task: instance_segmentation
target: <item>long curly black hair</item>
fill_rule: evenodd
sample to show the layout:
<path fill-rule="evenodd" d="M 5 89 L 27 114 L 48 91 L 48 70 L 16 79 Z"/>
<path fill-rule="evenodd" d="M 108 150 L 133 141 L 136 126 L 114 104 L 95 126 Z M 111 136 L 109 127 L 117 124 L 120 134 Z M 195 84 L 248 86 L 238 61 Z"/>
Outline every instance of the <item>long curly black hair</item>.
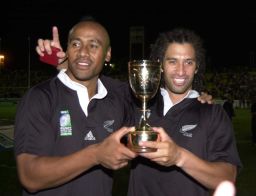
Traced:
<path fill-rule="evenodd" d="M 179 44 L 187 43 L 192 45 L 195 51 L 196 61 L 197 68 L 198 70 L 194 77 L 192 88 L 200 92 L 204 90 L 204 73 L 206 65 L 205 62 L 205 50 L 203 46 L 203 42 L 201 38 L 193 31 L 189 29 L 183 28 L 177 28 L 173 30 L 161 33 L 159 35 L 155 42 L 151 47 L 150 59 L 153 60 L 160 60 L 160 62 L 163 62 L 165 54 L 166 51 L 169 45 L 173 43 L 181 43 Z M 162 81 L 162 85 L 164 85 L 164 81 Z"/>

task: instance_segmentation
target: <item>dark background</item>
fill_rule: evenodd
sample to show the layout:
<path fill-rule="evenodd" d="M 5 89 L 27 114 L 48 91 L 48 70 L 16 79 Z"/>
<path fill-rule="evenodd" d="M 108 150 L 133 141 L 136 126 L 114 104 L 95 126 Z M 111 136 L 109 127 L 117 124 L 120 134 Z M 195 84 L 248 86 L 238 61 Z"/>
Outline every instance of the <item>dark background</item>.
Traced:
<path fill-rule="evenodd" d="M 159 32 L 171 29 L 178 26 L 189 27 L 199 34 L 203 38 L 205 46 L 207 50 L 208 62 L 211 66 L 216 67 L 249 66 L 256 66 L 254 60 L 256 49 L 256 10 L 254 6 L 230 5 L 224 7 L 221 3 L 213 5 L 206 3 L 200 6 L 190 5 L 185 2 L 181 2 L 181 4 L 174 4 L 171 0 L 166 3 L 160 2 L 148 3 L 150 2 L 133 2 L 117 1 L 111 6 L 111 2 L 97 1 L 92 2 L 86 1 L 70 1 L 46 0 L 42 1 L 33 0 L 10 0 L 5 2 L 5 6 L 1 5 L 1 13 L 0 11 L 1 23 L 0 33 L 1 41 L 0 52 L 5 54 L 6 67 L 20 67 L 27 66 L 28 60 L 28 48 L 30 45 L 31 65 L 36 66 L 39 62 L 35 50 L 36 43 L 38 38 L 51 38 L 51 29 L 54 24 L 59 27 L 61 43 L 65 46 L 68 30 L 84 15 L 92 15 L 106 26 L 110 34 L 112 45 L 112 53 L 113 59 L 128 58 L 129 54 L 129 27 L 140 25 L 145 27 L 145 45 L 146 55 L 150 44 L 154 42 Z M 28 36 L 31 40 L 29 45 Z"/>

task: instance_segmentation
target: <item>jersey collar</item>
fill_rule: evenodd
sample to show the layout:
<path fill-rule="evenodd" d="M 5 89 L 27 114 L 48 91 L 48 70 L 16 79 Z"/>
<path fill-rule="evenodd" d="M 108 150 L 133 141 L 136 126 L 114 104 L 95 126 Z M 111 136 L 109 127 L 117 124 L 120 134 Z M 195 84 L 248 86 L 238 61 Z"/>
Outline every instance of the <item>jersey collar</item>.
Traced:
<path fill-rule="evenodd" d="M 168 112 L 170 108 L 177 104 L 181 102 L 183 100 L 186 98 L 196 98 L 200 95 L 199 94 L 197 91 L 193 90 L 189 90 L 187 94 L 183 99 L 178 102 L 178 103 L 174 104 L 173 103 L 170 98 L 167 90 L 163 88 L 160 88 L 162 97 L 163 97 L 164 107 L 163 111 L 163 115 L 164 115 Z"/>

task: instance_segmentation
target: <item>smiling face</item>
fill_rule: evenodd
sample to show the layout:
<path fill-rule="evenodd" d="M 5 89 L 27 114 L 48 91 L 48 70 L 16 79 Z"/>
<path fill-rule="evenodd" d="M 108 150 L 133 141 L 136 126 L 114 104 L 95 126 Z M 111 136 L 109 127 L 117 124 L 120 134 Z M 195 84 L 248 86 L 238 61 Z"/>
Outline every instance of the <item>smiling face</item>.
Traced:
<path fill-rule="evenodd" d="M 192 87 L 192 83 L 194 78 L 194 76 L 197 71 L 197 69 L 195 57 L 195 51 L 191 44 L 185 43 L 179 44 L 181 43 L 171 43 L 167 48 L 163 60 L 163 75 L 165 83 L 165 87 L 169 94 L 173 102 L 176 102 L 182 99 L 188 92 Z"/>
<path fill-rule="evenodd" d="M 68 61 L 68 66 L 67 73 L 72 80 L 82 84 L 83 85 L 88 86 L 91 82 L 96 83 L 96 82 L 103 67 L 105 61 L 109 61 L 111 57 L 111 53 L 110 42 L 108 34 L 104 27 L 97 23 L 92 21 L 87 21 L 85 22 L 81 22 L 74 26 L 72 30 L 70 31 L 69 36 L 67 51 Z"/>

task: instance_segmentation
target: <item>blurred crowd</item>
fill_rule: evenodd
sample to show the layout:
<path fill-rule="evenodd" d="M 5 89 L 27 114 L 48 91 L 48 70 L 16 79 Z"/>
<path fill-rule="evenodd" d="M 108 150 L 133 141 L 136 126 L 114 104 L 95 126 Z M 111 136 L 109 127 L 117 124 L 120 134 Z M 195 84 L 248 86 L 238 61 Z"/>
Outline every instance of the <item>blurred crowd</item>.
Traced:
<path fill-rule="evenodd" d="M 235 106 L 242 108 L 246 108 L 250 107 L 252 101 L 256 96 L 256 72 L 236 72 L 236 73 L 229 71 L 231 72 L 213 73 L 208 73 L 206 78 L 205 79 L 206 89 L 210 95 L 211 94 L 216 99 L 225 100 L 229 99 L 233 101 Z"/>
<path fill-rule="evenodd" d="M 210 94 L 217 100 L 224 100 L 229 99 L 233 100 L 234 106 L 242 108 L 249 108 L 251 104 L 253 98 L 256 97 L 256 71 L 238 71 L 234 72 L 230 70 L 219 72 L 211 72 L 207 73 L 204 82 L 205 90 Z M 32 70 L 29 72 L 25 70 L 1 70 L 0 75 L 0 98 L 20 98 L 28 88 L 56 74 L 54 68 L 50 69 L 38 70 Z M 106 70 L 107 74 L 112 75 L 113 77 L 125 79 L 127 74 L 127 73 L 120 73 L 120 69 L 118 73 L 110 72 L 107 68 Z M 30 75 L 30 77 L 27 76 Z"/>

